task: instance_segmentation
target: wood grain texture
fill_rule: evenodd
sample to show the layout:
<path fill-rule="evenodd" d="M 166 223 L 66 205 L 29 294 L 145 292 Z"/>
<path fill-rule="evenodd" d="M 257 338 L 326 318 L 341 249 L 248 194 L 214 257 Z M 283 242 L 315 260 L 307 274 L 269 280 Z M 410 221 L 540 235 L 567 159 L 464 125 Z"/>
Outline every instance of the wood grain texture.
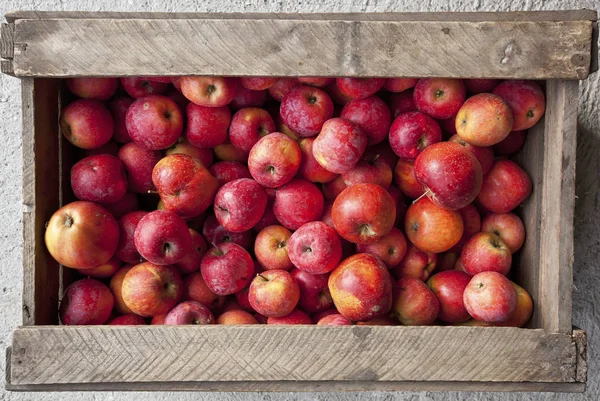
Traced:
<path fill-rule="evenodd" d="M 575 199 L 575 178 L 577 127 L 577 112 L 579 100 L 579 87 L 577 81 L 549 80 L 546 86 L 547 106 L 545 120 L 544 163 L 541 203 L 539 287 L 543 289 L 539 294 L 538 307 L 541 327 L 551 333 L 570 333 L 572 328 L 573 242 L 573 226 Z"/>
<path fill-rule="evenodd" d="M 14 24 L 10 23 L 2 23 L 0 26 L 0 72 L 7 74 L 13 75 L 14 72 L 12 63 L 14 51 L 14 45 L 13 41 L 14 37 Z"/>
<path fill-rule="evenodd" d="M 456 327 L 317 327 L 313 326 L 273 327 L 256 325 L 247 327 L 189 326 L 120 327 L 115 326 L 77 327 L 27 327 L 16 330 L 13 336 L 10 382 L 15 385 L 90 383 L 254 381 L 408 381 L 577 382 L 577 348 L 571 335 L 547 334 L 542 330 L 506 328 Z"/>
<path fill-rule="evenodd" d="M 22 79 L 23 125 L 23 325 L 57 324 L 59 266 L 48 253 L 44 243 L 45 224 L 59 207 L 59 162 L 58 97 L 58 89 L 59 81 L 50 79 Z"/>
<path fill-rule="evenodd" d="M 371 21 L 353 13 L 353 19 L 217 19 L 21 19 L 15 21 L 14 73 L 18 76 L 42 76 L 55 77 L 78 76 L 189 75 L 260 75 L 283 76 L 313 75 L 334 76 L 424 76 L 512 78 L 559 78 L 582 79 L 588 75 L 592 48 L 592 20 L 550 22 L 546 21 Z"/>

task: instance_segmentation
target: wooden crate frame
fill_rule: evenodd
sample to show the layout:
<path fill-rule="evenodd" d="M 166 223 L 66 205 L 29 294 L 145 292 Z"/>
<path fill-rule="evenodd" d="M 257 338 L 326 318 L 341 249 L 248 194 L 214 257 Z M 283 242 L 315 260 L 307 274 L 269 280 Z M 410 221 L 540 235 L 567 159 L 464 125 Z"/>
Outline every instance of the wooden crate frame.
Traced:
<path fill-rule="evenodd" d="M 14 331 L 12 347 L 7 348 L 6 387 L 11 390 L 190 390 L 225 391 L 352 391 L 371 390 L 584 391 L 587 375 L 585 332 L 571 327 L 573 229 L 578 81 L 597 69 L 596 11 L 582 10 L 561 12 L 360 14 L 222 14 L 13 12 L 5 16 L 8 23 L 1 25 L 0 54 L 2 71 L 22 78 L 23 127 L 23 216 L 24 250 L 23 325 Z M 521 210 L 529 239 L 518 257 L 517 280 L 530 292 L 536 305 L 529 329 L 485 327 L 456 327 L 176 326 L 130 327 L 108 326 L 56 327 L 59 294 L 72 277 L 49 256 L 42 242 L 45 223 L 59 206 L 70 199 L 67 177 L 72 156 L 58 128 L 62 83 L 54 77 L 160 75 L 169 74 L 308 76 L 426 76 L 545 79 L 547 105 L 545 118 L 532 129 L 518 160 L 531 177 L 535 188 Z"/>

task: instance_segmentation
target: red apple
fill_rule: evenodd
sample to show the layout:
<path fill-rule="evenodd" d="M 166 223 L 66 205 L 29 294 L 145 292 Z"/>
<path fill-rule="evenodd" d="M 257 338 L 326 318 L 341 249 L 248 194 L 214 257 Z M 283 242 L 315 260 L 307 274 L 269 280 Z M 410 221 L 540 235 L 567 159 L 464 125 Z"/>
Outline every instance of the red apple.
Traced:
<path fill-rule="evenodd" d="M 454 270 L 449 270 L 440 272 L 432 276 L 427 282 L 427 284 L 438 300 L 440 305 L 440 309 L 437 318 L 441 321 L 451 324 L 465 322 L 471 318 L 464 305 L 463 296 L 465 289 L 472 278 L 466 273 Z"/>
<path fill-rule="evenodd" d="M 414 163 L 410 161 L 399 159 L 394 170 L 394 181 L 403 194 L 412 199 L 416 199 L 423 195 L 425 190 L 421 184 L 416 179 L 414 171 Z"/>
<path fill-rule="evenodd" d="M 481 225 L 481 231 L 484 232 L 492 233 L 500 237 L 500 238 L 513 254 L 519 250 L 523 246 L 525 239 L 525 229 L 522 220 L 516 215 L 512 213 L 508 213 L 506 214 L 491 214 L 485 217 Z"/>
<path fill-rule="evenodd" d="M 246 287 L 239 291 L 235 294 L 235 298 L 238 303 L 240 306 L 240 308 L 246 311 L 250 312 L 254 312 L 254 311 L 249 301 L 249 287 Z M 257 273 L 258 274 L 256 266 L 257 264 L 255 261 L 255 273 Z M 261 272 L 263 271 L 262 269 Z"/>
<path fill-rule="evenodd" d="M 513 118 L 511 110 L 501 97 L 490 93 L 482 93 L 471 97 L 463 104 L 457 114 L 455 122 L 457 134 L 466 142 L 472 145 L 482 147 L 495 145 L 505 139 L 511 131 L 513 123 Z"/>
<path fill-rule="evenodd" d="M 263 215 L 267 205 L 268 197 L 263 187 L 254 180 L 246 178 L 242 178 L 230 182 L 222 186 L 216 194 L 214 204 L 214 213 L 217 219 L 222 226 L 229 231 L 234 232 L 241 232 L 249 230 L 256 225 Z"/>
<path fill-rule="evenodd" d="M 291 181 L 298 171 L 301 160 L 301 152 L 297 143 L 282 133 L 274 132 L 260 139 L 251 149 L 248 160 L 248 165 L 250 173 L 255 180 L 264 187 L 271 188 L 279 187 Z"/>
<path fill-rule="evenodd" d="M 454 251 L 459 251 L 467 240 L 473 236 L 481 231 L 481 216 L 478 210 L 473 204 L 470 204 L 465 207 L 458 210 L 461 215 L 463 222 L 464 228 L 462 237 L 458 244 L 451 250 Z"/>
<path fill-rule="evenodd" d="M 413 90 L 409 90 L 399 93 L 394 93 L 389 96 L 388 104 L 390 108 L 391 118 L 394 119 L 401 114 L 408 112 L 418 111 L 416 106 L 414 102 Z"/>
<path fill-rule="evenodd" d="M 60 320 L 65 325 L 100 325 L 106 323 L 110 317 L 111 312 L 114 304 L 114 299 L 108 287 L 102 283 L 93 279 L 88 278 L 80 280 L 74 282 L 68 286 L 60 303 Z"/>
<path fill-rule="evenodd" d="M 411 326 L 431 325 L 437 317 L 440 310 L 440 303 L 432 291 L 423 281 L 414 278 L 404 277 L 398 280 L 394 287 L 394 296 L 392 308 L 393 313 L 400 323 L 404 325 Z"/>
<path fill-rule="evenodd" d="M 412 244 L 408 244 L 406 252 L 399 264 L 394 270 L 395 274 L 398 278 L 407 277 L 418 279 L 424 281 L 428 279 L 432 272 L 436 269 L 438 260 L 438 255 L 434 253 L 429 253 L 422 251 L 413 245 Z"/>
<path fill-rule="evenodd" d="M 265 103 L 267 99 L 268 92 L 265 90 L 251 90 L 241 87 L 238 90 L 236 95 L 229 105 L 233 110 L 238 110 L 247 107 L 262 107 Z"/>
<path fill-rule="evenodd" d="M 414 100 L 418 110 L 436 119 L 447 119 L 457 114 L 466 97 L 466 92 L 465 87 L 462 81 L 458 79 L 438 78 L 424 78 L 419 80 L 414 89 Z"/>
<path fill-rule="evenodd" d="M 231 325 L 248 324 L 258 324 L 256 318 L 249 313 L 245 311 L 239 310 L 234 310 L 230 311 L 226 311 L 217 318 L 217 324 Z"/>
<path fill-rule="evenodd" d="M 200 106 L 215 107 L 220 107 L 225 106 L 231 102 L 236 95 L 239 85 L 238 79 L 229 77 L 197 76 L 184 76 L 179 79 L 182 94 L 193 103 Z"/>
<path fill-rule="evenodd" d="M 437 205 L 445 208 L 454 210 L 462 208 L 474 201 L 481 189 L 483 176 L 481 165 L 473 154 L 462 146 L 452 142 L 442 142 L 433 145 L 424 150 L 416 159 L 414 165 L 415 178 L 419 181 L 426 190 L 427 196 Z"/>
<path fill-rule="evenodd" d="M 362 253 L 368 253 L 378 257 L 384 262 L 389 270 L 399 265 L 406 253 L 407 249 L 407 243 L 404 234 L 397 228 L 393 227 L 391 231 L 376 242 L 368 245 L 357 245 L 356 248 L 357 252 Z"/>
<path fill-rule="evenodd" d="M 298 143 L 301 154 L 301 161 L 298 172 L 299 177 L 314 183 L 326 183 L 335 179 L 337 175 L 325 169 L 318 163 L 313 154 L 313 144 L 316 138 L 302 138 Z"/>
<path fill-rule="evenodd" d="M 336 105 L 341 106 L 345 105 L 351 98 L 341 92 L 336 82 L 334 80 L 324 88 Z M 336 114 L 336 110 L 334 108 L 334 114 Z"/>
<path fill-rule="evenodd" d="M 438 260 L 437 265 L 437 271 L 442 272 L 440 271 L 454 270 L 460 255 L 460 251 L 455 251 L 451 250 L 437 255 Z"/>
<path fill-rule="evenodd" d="M 243 87 L 250 90 L 265 90 L 273 86 L 280 78 L 274 77 L 268 77 L 254 76 L 252 77 L 241 77 L 240 82 Z"/>
<path fill-rule="evenodd" d="M 73 268 L 83 269 L 96 267 L 107 262 L 114 254 L 117 247 L 119 236 L 119 226 L 113 216 L 100 206 L 92 202 L 76 201 L 64 206 L 53 214 L 46 226 L 45 239 L 46 247 L 53 258 L 62 265 Z"/>
<path fill-rule="evenodd" d="M 220 187 L 221 186 L 231 181 L 243 178 L 252 178 L 252 177 L 247 167 L 241 163 L 233 161 L 231 162 L 223 161 L 215 164 L 211 166 L 209 170 L 212 175 L 217 178 Z"/>
<path fill-rule="evenodd" d="M 409 89 L 414 87 L 418 82 L 418 78 L 388 78 L 385 82 L 384 87 L 387 91 L 395 93 L 403 92 Z"/>
<path fill-rule="evenodd" d="M 357 124 L 367 137 L 369 145 L 379 144 L 386 139 L 391 123 L 391 115 L 390 110 L 383 100 L 376 96 L 371 96 L 363 99 L 356 99 L 352 100 L 345 105 L 341 113 L 340 117 L 351 121 Z"/>
<path fill-rule="evenodd" d="M 248 250 L 252 247 L 253 241 L 253 235 L 251 231 L 248 231 L 239 233 L 235 233 L 228 231 L 221 225 L 220 225 L 215 216 L 211 214 L 206 219 L 203 226 L 202 234 L 210 244 L 220 244 L 230 242 L 237 244 Z"/>
<path fill-rule="evenodd" d="M 77 147 L 83 149 L 93 149 L 98 148 L 107 143 L 112 137 L 114 130 L 114 122 L 110 112 L 103 103 L 97 100 L 87 99 L 80 99 L 71 103 L 63 109 L 60 119 L 60 123 L 61 131 L 68 141 Z"/>
<path fill-rule="evenodd" d="M 153 150 L 166 149 L 175 143 L 182 133 L 183 129 L 183 116 L 179 108 L 175 102 L 167 97 L 159 95 L 149 95 L 138 99 L 128 108 L 126 116 L 126 124 L 127 130 L 132 140 L 145 149 Z"/>
<path fill-rule="evenodd" d="M 135 230 L 134 237 L 134 242 L 135 246 L 142 257 L 152 263 L 159 265 L 170 265 L 176 263 L 189 253 L 192 248 L 191 237 L 185 221 L 180 217 L 173 213 L 165 210 L 157 210 L 149 213 L 140 219 Z"/>
<path fill-rule="evenodd" d="M 119 145 L 115 141 L 111 140 L 103 145 L 97 148 L 93 149 L 78 149 L 77 153 L 80 157 L 81 160 L 87 157 L 99 155 L 106 154 L 114 156 L 117 156 L 119 149 Z"/>
<path fill-rule="evenodd" d="M 205 282 L 209 289 L 216 294 L 222 296 L 236 293 L 249 284 L 254 274 L 254 263 L 250 255 L 245 249 L 238 245 L 233 243 L 224 243 L 219 245 L 214 245 L 204 256 L 201 263 L 201 272 Z"/>
<path fill-rule="evenodd" d="M 165 325 L 191 325 L 189 324 L 199 325 L 214 324 L 215 320 L 213 315 L 209 309 L 204 305 L 195 301 L 183 301 L 167 313 L 164 322 Z"/>
<path fill-rule="evenodd" d="M 339 314 L 334 314 L 323 317 L 315 324 L 320 325 L 330 325 L 337 326 L 352 325 L 353 323 L 351 320 Z"/>
<path fill-rule="evenodd" d="M 249 299 L 252 308 L 262 315 L 269 317 L 282 317 L 291 313 L 298 303 L 300 296 L 300 292 L 298 284 L 288 271 L 281 270 L 268 270 L 257 275 L 250 284 Z"/>
<path fill-rule="evenodd" d="M 172 309 L 177 303 L 181 297 L 183 285 L 181 277 L 177 270 L 172 265 L 156 265 L 149 262 L 145 262 L 135 266 L 128 271 L 123 279 L 121 292 L 124 303 L 135 314 L 148 317 L 166 313 Z"/>
<path fill-rule="evenodd" d="M 131 142 L 132 139 L 127 131 L 126 124 L 126 114 L 128 109 L 135 100 L 127 96 L 121 96 L 116 98 L 115 98 L 108 103 L 108 107 L 111 113 L 114 123 L 114 129 L 113 136 L 116 141 L 120 143 L 126 143 Z"/>
<path fill-rule="evenodd" d="M 361 99 L 366 98 L 378 92 L 385 84 L 385 78 L 337 78 L 336 83 L 341 93 L 351 99 Z"/>
<path fill-rule="evenodd" d="M 520 131 L 513 131 L 502 141 L 494 145 L 493 148 L 494 153 L 498 156 L 507 156 L 518 152 L 523 146 L 526 140 L 527 134 L 527 130 L 522 130 Z"/>
<path fill-rule="evenodd" d="M 358 253 L 344 260 L 332 272 L 329 278 L 328 285 L 334 304 L 341 315 L 353 321 L 362 321 L 385 315 L 389 312 L 392 304 L 392 282 L 391 277 L 384 263 L 375 256 L 364 253 Z"/>
<path fill-rule="evenodd" d="M 298 283 L 300 291 L 300 296 L 298 306 L 304 311 L 308 313 L 316 313 L 331 308 L 333 305 L 333 301 L 328 286 L 328 274 L 312 274 L 295 268 L 290 271 L 292 276 Z"/>
<path fill-rule="evenodd" d="M 121 77 L 120 80 L 123 87 L 128 94 L 133 98 L 137 99 L 148 95 L 157 94 L 161 94 L 165 93 L 168 88 L 168 83 L 154 81 L 150 80 L 146 77 Z"/>
<path fill-rule="evenodd" d="M 222 297 L 211 291 L 204 280 L 200 271 L 196 271 L 186 276 L 183 280 L 183 290 L 181 299 L 184 301 L 196 301 L 208 307 L 209 309 L 214 310 L 218 305 Z"/>
<path fill-rule="evenodd" d="M 501 326 L 514 327 L 521 327 L 525 326 L 531 317 L 533 310 L 533 302 L 531 297 L 527 291 L 519 285 L 512 283 L 517 295 L 517 305 L 515 310 L 508 320 L 497 324 Z"/>
<path fill-rule="evenodd" d="M 228 139 L 226 142 L 220 145 L 217 145 L 213 150 L 215 155 L 219 160 L 224 161 L 235 161 L 245 163 L 247 163 L 248 157 L 248 153 L 245 152 L 237 148 L 230 143 Z"/>
<path fill-rule="evenodd" d="M 465 79 L 463 82 L 466 88 L 467 92 L 475 94 L 486 92 L 490 92 L 497 86 L 500 81 L 496 79 Z"/>
<path fill-rule="evenodd" d="M 109 325 L 146 325 L 146 322 L 144 320 L 141 316 L 133 315 L 123 315 L 115 318 L 114 318 L 107 323 Z"/>
<path fill-rule="evenodd" d="M 380 186 L 373 184 L 358 184 L 347 188 L 335 199 L 332 211 L 332 219 L 336 232 L 346 240 L 359 244 L 371 244 L 377 241 L 390 232 L 394 224 L 396 216 L 395 202 L 386 190 Z"/>
<path fill-rule="evenodd" d="M 532 184 L 530 179 L 526 172 L 521 169 L 515 162 L 508 160 L 497 160 L 491 170 L 484 178 L 477 200 L 484 208 L 494 213 L 507 213 L 511 211 L 521 204 L 530 194 L 532 190 Z"/>
<path fill-rule="evenodd" d="M 336 308 L 334 307 L 312 314 L 312 317 L 313 324 L 314 323 L 316 323 L 323 318 L 330 315 L 337 315 L 339 314 Z"/>
<path fill-rule="evenodd" d="M 119 240 L 115 255 L 121 260 L 126 263 L 136 264 L 141 262 L 141 257 L 134 244 L 134 236 L 136 228 L 139 222 L 149 212 L 143 211 L 133 211 L 121 217 L 118 223 L 120 229 Z"/>
<path fill-rule="evenodd" d="M 204 238 L 196 231 L 192 229 L 189 229 L 190 237 L 191 235 L 192 245 L 191 250 L 182 258 L 175 264 L 175 266 L 181 274 L 188 274 L 198 270 L 200 266 L 201 261 L 208 248 L 207 244 Z"/>
<path fill-rule="evenodd" d="M 409 160 L 414 160 L 423 150 L 432 145 L 441 141 L 442 137 L 441 129 L 436 121 L 427 115 L 416 111 L 414 112 L 408 112 L 400 115 L 395 119 L 391 125 L 389 133 L 389 140 L 391 148 L 400 159 Z"/>
<path fill-rule="evenodd" d="M 319 220 L 322 215 L 324 207 L 324 200 L 321 191 L 313 184 L 307 181 L 299 179 L 294 179 L 287 184 L 278 188 L 273 206 L 273 211 L 278 221 L 285 227 L 291 230 L 296 230 L 306 223 Z"/>
<path fill-rule="evenodd" d="M 395 203 L 396 207 L 396 215 L 395 226 L 400 227 L 404 227 L 404 218 L 406 211 L 406 207 L 407 209 L 405 198 L 401 191 L 397 187 L 391 186 L 387 190 L 392 197 Z"/>
<path fill-rule="evenodd" d="M 164 321 L 166 317 L 167 313 L 162 314 L 158 315 L 152 317 L 150 325 L 163 325 L 165 324 Z"/>
<path fill-rule="evenodd" d="M 103 78 L 81 77 L 77 77 L 75 78 L 70 78 L 66 79 L 66 83 L 69 90 L 75 95 L 81 98 L 95 99 L 100 100 L 106 100 L 113 96 L 119 86 L 119 78 Z"/>
<path fill-rule="evenodd" d="M 257 224 L 253 227 L 253 231 L 258 232 L 267 227 L 273 225 L 278 225 L 279 223 L 274 213 L 273 208 L 274 198 L 271 198 L 271 195 L 269 195 L 269 198 L 265 212 Z"/>
<path fill-rule="evenodd" d="M 517 80 L 507 80 L 499 84 L 492 92 L 502 98 L 508 105 L 512 111 L 514 120 L 512 128 L 514 131 L 525 130 L 535 125 L 543 115 L 545 111 L 545 99 L 543 91 L 535 81 Z"/>
<path fill-rule="evenodd" d="M 339 175 L 333 180 L 322 185 L 322 191 L 325 198 L 329 201 L 334 201 L 341 192 L 349 186 L 346 184 L 342 175 Z"/>
<path fill-rule="evenodd" d="M 454 135 L 447 141 L 457 143 L 462 146 L 469 150 L 477 159 L 482 167 L 482 171 L 483 175 L 487 174 L 491 169 L 494 162 L 494 153 L 491 147 L 481 147 L 472 145 L 466 142 L 460 137 L 458 135 Z"/>
<path fill-rule="evenodd" d="M 86 276 L 96 278 L 108 278 L 112 277 L 122 264 L 121 260 L 114 256 L 110 260 L 105 263 L 100 265 L 93 268 L 83 269 L 78 269 L 78 271 L 82 276 Z"/>
<path fill-rule="evenodd" d="M 494 271 L 502 274 L 507 275 L 510 269 L 512 260 L 510 250 L 499 237 L 495 234 L 487 232 L 482 232 L 474 235 L 466 242 L 462 249 L 460 257 L 460 261 L 465 272 L 471 276 L 486 271 Z"/>
<path fill-rule="evenodd" d="M 286 94 L 281 103 L 280 110 L 281 118 L 284 124 L 297 134 L 304 137 L 309 137 L 319 134 L 324 122 L 332 117 L 333 113 L 333 102 L 326 92 L 318 88 L 302 85 L 291 90 Z"/>
<path fill-rule="evenodd" d="M 163 94 L 167 97 L 174 101 L 178 106 L 182 112 L 187 109 L 188 104 L 189 106 L 190 101 L 186 98 L 183 95 L 180 91 L 173 87 L 171 87 Z"/>
<path fill-rule="evenodd" d="M 127 178 L 123 164 L 116 156 L 105 154 L 86 157 L 79 161 L 71 168 L 70 177 L 71 186 L 76 197 L 81 200 L 107 204 L 116 202 L 124 196 L 127 190 Z"/>
<path fill-rule="evenodd" d="M 156 164 L 161 160 L 162 156 L 161 152 L 157 150 L 149 150 L 135 143 L 131 142 L 126 144 L 119 150 L 118 157 L 123 164 L 127 172 L 128 184 L 129 190 L 139 193 L 147 193 L 155 188 L 152 179 L 152 171 Z"/>
<path fill-rule="evenodd" d="M 259 263 L 267 270 L 289 270 L 293 265 L 288 255 L 288 242 L 292 234 L 287 228 L 277 225 L 272 225 L 266 227 L 259 232 L 254 243 L 254 253 Z"/>
<path fill-rule="evenodd" d="M 268 317 L 267 324 L 272 325 L 283 325 L 312 324 L 312 321 L 308 315 L 304 312 L 295 308 L 291 313 L 285 316 L 279 317 Z"/>
<path fill-rule="evenodd" d="M 199 160 L 187 155 L 179 154 L 174 154 L 165 157 L 158 162 L 153 169 L 152 180 L 156 187 L 166 210 L 171 211 L 185 218 L 196 217 L 206 210 L 212 203 L 219 184 L 217 179 L 211 175 L 207 168 L 202 165 Z"/>
<path fill-rule="evenodd" d="M 318 221 L 314 221 L 305 224 L 298 228 L 290 237 L 288 243 L 288 254 L 291 261 L 297 268 L 311 274 L 321 274 L 328 273 L 334 269 L 340 261 L 342 256 L 342 248 L 340 239 L 336 231 L 325 223 Z"/>
<path fill-rule="evenodd" d="M 298 81 L 305 84 L 312 86 L 318 87 L 322 87 L 326 86 L 330 84 L 334 81 L 334 78 L 322 77 L 298 77 Z"/>
<path fill-rule="evenodd" d="M 439 125 L 442 130 L 442 136 L 443 140 L 447 139 L 457 134 L 456 127 L 456 116 L 454 116 L 448 119 L 438 120 L 437 120 Z"/>
<path fill-rule="evenodd" d="M 449 210 L 436 205 L 427 197 L 423 197 L 409 206 L 405 216 L 405 230 L 408 238 L 416 247 L 425 252 L 436 253 L 444 252 L 448 250 L 458 243 L 463 234 L 464 226 L 460 213 L 454 210 Z"/>
<path fill-rule="evenodd" d="M 275 131 L 276 129 L 275 123 L 269 113 L 264 109 L 251 107 L 241 109 L 234 114 L 229 127 L 229 137 L 232 144 L 237 148 L 248 154 L 253 146 L 257 143 L 259 139 Z"/>
<path fill-rule="evenodd" d="M 277 101 L 281 102 L 288 93 L 295 88 L 303 84 L 295 78 L 281 78 L 272 86 L 268 90 L 269 94 Z"/>
<path fill-rule="evenodd" d="M 463 296 L 463 301 L 466 309 L 473 318 L 481 321 L 493 323 L 507 321 L 512 315 L 516 309 L 517 305 L 517 294 L 512 282 L 503 275 L 496 272 L 488 271 L 474 275 L 465 289 Z"/>
<path fill-rule="evenodd" d="M 167 149 L 166 155 L 177 154 L 184 154 L 188 155 L 197 159 L 201 162 L 204 167 L 209 168 L 212 166 L 213 160 L 213 154 L 211 149 L 201 148 L 195 146 L 187 142 L 184 137 L 180 137 L 176 144 Z"/>
<path fill-rule="evenodd" d="M 133 312 L 128 308 L 123 299 L 122 292 L 122 284 L 126 274 L 132 269 L 133 265 L 124 265 L 113 275 L 110 281 L 110 289 L 114 297 L 114 307 L 117 312 L 121 314 L 133 314 Z"/>
<path fill-rule="evenodd" d="M 391 185 L 393 176 L 392 169 L 388 163 L 384 159 L 375 158 L 375 160 L 370 161 L 360 160 L 352 169 L 341 175 L 344 185 L 340 192 L 347 187 L 357 184 L 370 183 L 379 185 L 386 189 Z"/>
<path fill-rule="evenodd" d="M 217 107 L 201 106 L 190 102 L 187 107 L 187 127 L 185 133 L 186 138 L 189 143 L 200 148 L 212 148 L 225 142 L 228 137 L 228 130 L 231 120 L 231 112 L 227 106 Z"/>
<path fill-rule="evenodd" d="M 321 131 L 313 143 L 313 154 L 318 163 L 327 170 L 334 173 L 341 174 L 348 171 L 357 164 L 366 149 L 367 143 L 367 138 L 365 134 L 358 125 L 348 120 L 340 118 L 332 118 L 324 123 Z"/>
<path fill-rule="evenodd" d="M 378 160 L 380 160 L 388 164 L 393 171 L 394 168 L 398 160 L 397 156 L 391 148 L 387 140 L 376 145 L 371 146 L 367 147 L 362 157 L 362 160 L 367 162 L 373 164 Z"/>
<path fill-rule="evenodd" d="M 124 196 L 116 202 L 109 204 L 103 204 L 104 208 L 116 218 L 114 219 L 118 219 L 130 212 L 140 209 L 140 205 L 137 194 L 130 192 L 126 192 Z"/>

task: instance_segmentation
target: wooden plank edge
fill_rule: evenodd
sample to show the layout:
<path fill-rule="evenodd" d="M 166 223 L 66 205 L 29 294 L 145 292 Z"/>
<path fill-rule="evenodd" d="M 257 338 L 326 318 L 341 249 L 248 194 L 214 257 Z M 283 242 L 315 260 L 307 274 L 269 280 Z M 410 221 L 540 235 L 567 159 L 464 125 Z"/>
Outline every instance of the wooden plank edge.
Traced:
<path fill-rule="evenodd" d="M 573 329 L 573 339 L 576 346 L 576 374 L 575 381 L 579 383 L 586 383 L 587 381 L 588 366 L 587 361 L 587 336 L 586 332 L 575 327 Z"/>
<path fill-rule="evenodd" d="M 165 18 L 190 19 L 276 19 L 309 20 L 325 19 L 334 20 L 355 19 L 377 21 L 463 21 L 467 22 L 496 21 L 546 21 L 550 22 L 586 20 L 591 21 L 597 21 L 597 11 L 589 9 L 580 9 L 578 10 L 543 11 L 480 12 L 435 12 L 348 13 L 211 13 L 177 12 L 173 13 L 165 12 L 93 12 L 71 11 L 37 11 L 27 10 L 7 12 L 4 17 L 10 23 L 20 19 L 116 19 L 161 19 Z"/>
<path fill-rule="evenodd" d="M 598 71 L 599 67 L 599 59 L 598 61 L 599 55 L 598 48 L 599 34 L 599 30 L 598 21 L 593 21 L 592 26 L 591 58 L 590 71 L 589 69 L 590 74 Z"/>
<path fill-rule="evenodd" d="M 10 75 L 14 75 L 13 59 L 14 53 L 14 23 L 2 23 L 0 26 L 0 72 Z"/>

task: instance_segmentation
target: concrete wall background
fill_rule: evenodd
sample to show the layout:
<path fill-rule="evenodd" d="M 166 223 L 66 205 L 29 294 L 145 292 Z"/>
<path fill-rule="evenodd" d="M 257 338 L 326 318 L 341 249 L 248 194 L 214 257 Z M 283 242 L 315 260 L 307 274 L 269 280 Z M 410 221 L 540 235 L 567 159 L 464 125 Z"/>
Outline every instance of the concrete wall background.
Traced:
<path fill-rule="evenodd" d="M 600 399 L 600 306 L 600 265 L 600 232 L 598 214 L 600 210 L 600 78 L 600 73 L 596 73 L 580 86 L 580 101 L 577 161 L 577 195 L 575 226 L 574 311 L 574 324 L 587 330 L 589 343 L 589 366 L 588 389 L 585 394 L 465 393 L 281 393 L 170 393 L 166 392 L 144 393 L 105 392 L 101 393 L 12 393 L 4 391 L 4 350 L 11 342 L 11 331 L 21 323 L 21 289 L 22 285 L 21 262 L 22 244 L 21 221 L 21 102 L 19 79 L 0 76 L 0 184 L 0 349 L 0 400 L 62 400 L 66 401 L 103 400 L 136 400 L 142 397 L 147 401 L 162 400 L 213 400 L 222 401 L 245 400 L 315 400 L 348 401 L 364 399 L 381 401 L 402 400 L 420 401 L 429 400 L 443 401 L 466 400 L 568 400 L 579 401 Z M 500 0 L 496 1 L 474 0 L 283 0 L 276 1 L 266 0 L 245 1 L 241 0 L 0 0 L 0 14 L 13 10 L 151 11 L 286 12 L 322 12 L 461 11 L 503 11 L 577 9 L 584 8 L 600 10 L 600 0 L 522 0 Z"/>

